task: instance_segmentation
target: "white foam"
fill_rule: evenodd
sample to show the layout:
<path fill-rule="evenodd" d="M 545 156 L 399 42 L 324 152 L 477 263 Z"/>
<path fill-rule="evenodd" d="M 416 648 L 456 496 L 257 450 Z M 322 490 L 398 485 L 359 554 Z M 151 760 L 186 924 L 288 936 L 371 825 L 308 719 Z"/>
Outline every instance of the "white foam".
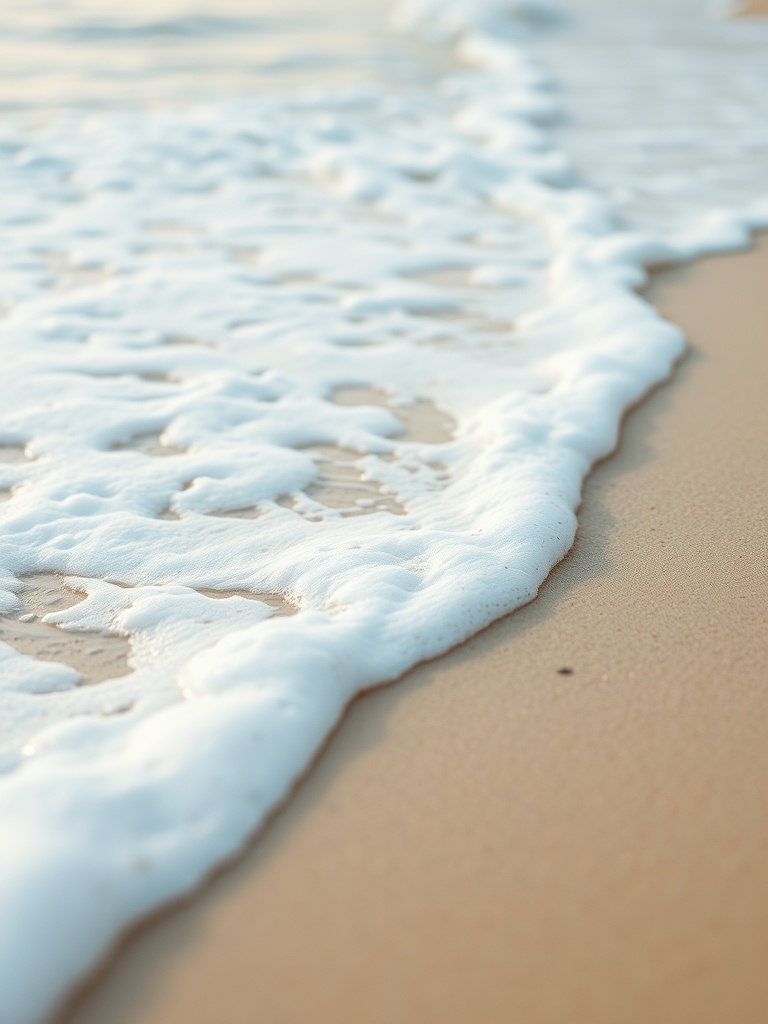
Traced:
<path fill-rule="evenodd" d="M 136 917 L 187 891 L 237 849 L 290 790 L 354 694 L 443 651 L 529 599 L 573 542 L 581 483 L 591 464 L 614 448 L 622 412 L 668 373 L 684 347 L 680 334 L 634 293 L 649 263 L 745 244 L 750 227 L 768 223 L 763 109 L 767 76 L 751 36 L 730 26 L 707 26 L 708 46 L 724 37 L 761 96 L 753 102 L 742 82 L 720 112 L 686 137 L 686 96 L 652 169 L 641 161 L 663 137 L 659 118 L 627 128 L 626 109 L 661 111 L 659 103 L 638 104 L 638 84 L 610 47 L 651 54 L 651 30 L 663 32 L 665 13 L 650 11 L 639 34 L 613 21 L 608 43 L 595 26 L 555 28 L 549 5 L 412 1 L 400 6 L 399 23 L 452 43 L 472 66 L 432 84 L 386 89 L 369 84 L 288 96 L 232 96 L 203 107 L 61 115 L 38 122 L 5 119 L 3 147 L 0 249 L 5 294 L 0 445 L 25 446 L 25 457 L 0 462 L 0 486 L 13 492 L 0 511 L 2 609 L 13 611 L 25 573 L 47 571 L 73 576 L 89 598 L 49 619 L 65 628 L 129 633 L 132 673 L 93 687 L 75 686 L 67 670 L 30 662 L 4 648 L 0 866 L 2 1019 L 12 1024 L 38 1021 Z M 406 511 L 396 516 L 364 499 L 355 517 L 311 501 L 318 444 L 359 453 L 359 468 Z M 458 423 L 454 440 L 434 445 L 398 436 L 397 404 L 427 398 Z M 706 73 L 711 56 L 695 34 L 676 43 L 703 102 L 733 82 Z M 712 167 L 700 188 L 663 180 L 684 147 Z M 301 610 L 276 618 L 268 601 L 214 600 L 205 588 L 282 595 Z M 334 404 L 336 388 L 381 388 L 393 398 L 390 408 Z M 148 433 L 171 453 L 161 459 L 129 444 Z M 603 63 L 588 75 L 578 57 L 591 38 Z M 733 186 L 733 149 L 755 161 Z M 606 153 L 605 126 L 623 134 Z"/>

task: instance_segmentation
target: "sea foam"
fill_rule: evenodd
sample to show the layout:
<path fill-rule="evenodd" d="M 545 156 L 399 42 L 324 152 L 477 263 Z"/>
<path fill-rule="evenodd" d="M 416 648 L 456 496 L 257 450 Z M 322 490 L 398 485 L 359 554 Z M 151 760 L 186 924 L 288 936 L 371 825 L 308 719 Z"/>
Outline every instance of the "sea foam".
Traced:
<path fill-rule="evenodd" d="M 296 92 L 222 95 L 208 104 L 7 115 L 2 126 L 0 461 L 0 636 L 0 769 L 2 949 L 0 956 L 0 1016 L 10 1024 L 41 1021 L 132 920 L 190 890 L 240 847 L 290 791 L 355 694 L 440 653 L 529 600 L 573 543 L 582 482 L 591 465 L 614 449 L 623 412 L 669 373 L 683 350 L 683 338 L 636 294 L 649 265 L 745 244 L 753 227 L 768 226 L 765 31 L 692 20 L 681 34 L 663 4 L 632 21 L 537 3 L 406 0 L 395 16 L 400 27 L 458 55 L 455 67 L 393 88 L 369 82 Z M 87 686 L 89 649 L 40 659 L 20 641 L 28 624 L 88 643 L 127 645 L 129 672 Z"/>

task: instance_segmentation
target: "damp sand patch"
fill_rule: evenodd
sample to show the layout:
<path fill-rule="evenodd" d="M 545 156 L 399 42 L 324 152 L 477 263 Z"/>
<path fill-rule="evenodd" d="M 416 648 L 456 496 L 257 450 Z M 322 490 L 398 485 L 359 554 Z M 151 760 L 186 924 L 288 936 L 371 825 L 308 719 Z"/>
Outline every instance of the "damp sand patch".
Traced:
<path fill-rule="evenodd" d="M 405 506 L 395 495 L 386 491 L 383 483 L 372 471 L 372 460 L 380 459 L 383 464 L 401 461 L 400 451 L 371 454 L 337 444 L 320 443 L 303 446 L 301 451 L 311 456 L 317 467 L 317 478 L 302 491 L 284 495 L 276 503 L 313 522 L 322 522 L 329 514 L 348 518 L 384 512 L 400 516 L 408 514 Z M 456 424 L 451 416 L 428 399 L 418 398 L 411 402 L 396 402 L 382 389 L 366 385 L 338 387 L 330 396 L 330 402 L 347 407 L 371 406 L 388 409 L 401 424 L 401 430 L 394 440 L 397 444 L 441 445 L 453 440 Z M 241 520 L 257 520 L 265 513 L 265 506 L 256 505 L 207 513 L 218 518 Z M 410 451 L 402 466 L 411 474 L 417 470 L 412 464 L 415 457 Z M 179 518 L 170 508 L 160 518 Z"/>
<path fill-rule="evenodd" d="M 0 445 L 0 463 L 5 462 L 18 463 L 26 461 L 26 455 L 24 446 L 16 445 Z"/>
<path fill-rule="evenodd" d="M 368 405 L 386 408 L 399 420 L 403 429 L 397 440 L 428 444 L 442 444 L 453 440 L 456 424 L 451 416 L 428 399 L 418 398 L 410 403 L 395 403 L 385 391 L 379 388 L 369 386 L 340 387 L 332 393 L 331 401 L 338 405 L 351 407 Z"/>
<path fill-rule="evenodd" d="M 301 449 L 314 457 L 318 470 L 318 478 L 301 493 L 280 499 L 279 503 L 312 521 L 320 521 L 325 518 L 325 510 L 333 510 L 345 518 L 381 512 L 387 512 L 393 515 L 405 515 L 408 510 L 396 496 L 384 490 L 382 482 L 373 475 L 370 464 L 371 455 L 333 444 L 315 444 Z M 383 389 L 364 385 L 340 387 L 333 392 L 330 399 L 334 404 L 349 407 L 373 406 L 387 409 L 399 420 L 402 429 L 395 441 L 413 444 L 438 445 L 452 441 L 456 425 L 451 416 L 427 399 L 419 398 L 409 403 L 396 403 Z M 397 462 L 398 452 L 377 455 L 383 462 Z"/>
<path fill-rule="evenodd" d="M 128 659 L 130 645 L 128 637 L 120 634 L 94 631 L 73 631 L 45 621 L 46 615 L 67 610 L 86 598 L 85 593 L 70 586 L 64 577 L 52 573 L 36 573 L 23 576 L 23 588 L 18 594 L 22 607 L 14 613 L 0 616 L 0 640 L 12 647 L 19 653 L 39 660 L 68 665 L 80 674 L 84 685 L 95 684 L 126 675 L 131 671 Z"/>
<path fill-rule="evenodd" d="M 268 605 L 276 616 L 289 616 L 297 613 L 298 607 L 279 594 L 263 592 L 254 592 L 242 589 L 221 590 L 206 588 L 198 588 L 197 592 L 205 597 L 216 600 L 224 600 L 232 598 L 240 598 L 251 601 L 255 601 Z"/>
<path fill-rule="evenodd" d="M 259 506 L 248 506 L 236 509 L 206 513 L 216 518 L 239 519 L 243 519 L 254 520 L 259 518 L 263 515 L 263 511 Z M 180 518 L 176 515 L 168 516 L 164 513 L 165 518 Z"/>
<path fill-rule="evenodd" d="M 0 444 L 0 467 L 4 464 L 9 465 L 18 465 L 31 460 L 24 445 L 6 444 Z M 11 500 L 16 485 L 7 485 L 0 485 L 0 504 L 5 504 Z"/>
<path fill-rule="evenodd" d="M 80 685 L 94 685 L 125 676 L 131 672 L 129 657 L 131 648 L 129 634 L 107 631 L 72 630 L 45 620 L 50 614 L 66 611 L 83 601 L 87 595 L 64 577 L 53 573 L 34 573 L 22 577 L 23 586 L 18 595 L 22 606 L 12 613 L 0 615 L 0 640 L 21 654 L 42 661 L 65 665 L 75 670 L 81 677 Z M 209 599 L 222 600 L 233 598 L 258 602 L 271 608 L 274 615 L 285 616 L 296 614 L 298 608 L 279 594 L 255 592 L 242 589 L 222 589 L 198 588 L 196 592 Z M 114 583 L 129 590 L 129 585 Z"/>
<path fill-rule="evenodd" d="M 394 515 L 405 515 L 406 511 L 402 504 L 391 495 L 384 493 L 380 482 L 371 476 L 360 464 L 362 456 L 360 452 L 333 445 L 313 445 L 301 449 L 313 457 L 318 469 L 318 478 L 300 495 L 280 499 L 279 504 L 290 508 L 311 521 L 319 521 L 325 518 L 325 510 L 333 510 L 345 517 L 357 516 L 380 512 L 388 512 Z"/>

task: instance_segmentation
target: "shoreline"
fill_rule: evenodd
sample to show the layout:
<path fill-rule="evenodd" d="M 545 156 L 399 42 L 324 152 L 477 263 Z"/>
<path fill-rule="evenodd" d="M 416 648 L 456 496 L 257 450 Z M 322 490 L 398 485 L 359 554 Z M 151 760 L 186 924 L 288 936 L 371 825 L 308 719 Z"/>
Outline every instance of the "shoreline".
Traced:
<path fill-rule="evenodd" d="M 358 698 L 306 780 L 237 864 L 218 874 L 196 898 L 139 929 L 113 961 L 58 1017 L 59 1024 L 201 1024 L 222 1013 L 236 1019 L 256 1010 L 273 1024 L 303 1020 L 346 1022 L 503 1020 L 528 1024 L 670 1021 L 757 1024 L 768 1014 L 768 985 L 759 966 L 767 934 L 768 755 L 763 749 L 768 654 L 758 632 L 766 610 L 764 571 L 766 488 L 754 470 L 765 463 L 765 412 L 759 383 L 766 367 L 768 237 L 762 236 L 755 249 L 657 273 L 647 294 L 691 337 L 691 349 L 676 374 L 629 414 L 618 452 L 594 469 L 585 486 L 576 546 L 550 576 L 537 599 L 439 660 L 420 666 L 398 683 Z"/>

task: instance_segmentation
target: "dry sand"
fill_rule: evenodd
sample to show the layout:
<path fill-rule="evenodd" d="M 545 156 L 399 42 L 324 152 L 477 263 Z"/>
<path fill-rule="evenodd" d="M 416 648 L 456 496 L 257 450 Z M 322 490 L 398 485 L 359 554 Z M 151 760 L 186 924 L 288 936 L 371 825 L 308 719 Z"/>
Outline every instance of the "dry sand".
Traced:
<path fill-rule="evenodd" d="M 737 16 L 763 16 L 768 15 L 768 0 L 743 0 L 737 7 Z"/>
<path fill-rule="evenodd" d="M 204 1024 L 215 1021 L 287 1024 L 764 1024 L 768 1019 L 768 662 L 766 636 L 768 293 L 768 243 L 764 238 L 755 252 L 715 258 L 657 275 L 650 294 L 667 316 L 685 327 L 693 347 L 674 379 L 629 416 L 619 454 L 597 468 L 587 484 L 577 545 L 533 603 L 454 652 L 357 701 L 310 776 L 241 862 L 223 874 L 189 905 L 161 917 L 134 936 L 104 974 L 61 1018 L 68 1024 Z"/>

